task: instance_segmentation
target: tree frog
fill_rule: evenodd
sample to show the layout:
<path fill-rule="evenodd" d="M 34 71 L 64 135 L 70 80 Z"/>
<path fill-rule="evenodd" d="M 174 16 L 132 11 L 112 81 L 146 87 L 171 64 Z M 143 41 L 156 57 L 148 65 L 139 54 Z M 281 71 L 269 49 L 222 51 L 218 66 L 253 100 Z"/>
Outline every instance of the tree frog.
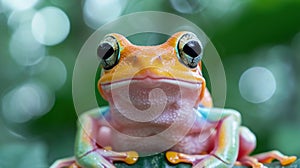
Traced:
<path fill-rule="evenodd" d="M 115 161 L 124 162 L 128 164 L 135 164 L 141 152 L 154 150 L 157 145 L 175 143 L 166 149 L 165 157 L 171 164 L 177 164 L 182 162 L 191 164 L 194 168 L 213 167 L 231 167 L 235 165 L 245 165 L 257 168 L 264 167 L 263 163 L 269 163 L 276 159 L 283 165 L 291 164 L 296 160 L 296 156 L 286 156 L 276 150 L 251 156 L 249 155 L 254 149 L 256 145 L 256 137 L 247 127 L 241 126 L 241 117 L 238 111 L 213 107 L 212 99 L 206 86 L 206 82 L 201 71 L 201 61 L 204 51 L 204 46 L 193 32 L 182 31 L 174 34 L 163 44 L 152 46 L 138 46 L 133 44 L 122 35 L 114 33 L 106 35 L 97 48 L 97 54 L 99 58 L 102 70 L 97 86 L 101 96 L 109 102 L 109 106 L 87 112 L 80 116 L 75 149 L 75 157 L 56 161 L 51 168 L 66 167 L 82 167 L 86 168 L 103 167 L 112 168 Z M 130 136 L 139 137 L 149 137 L 154 136 L 170 128 L 176 121 L 177 129 L 169 130 L 167 134 L 161 134 L 156 143 L 142 144 L 129 138 Z M 181 130 L 187 130 L 184 135 Z"/>

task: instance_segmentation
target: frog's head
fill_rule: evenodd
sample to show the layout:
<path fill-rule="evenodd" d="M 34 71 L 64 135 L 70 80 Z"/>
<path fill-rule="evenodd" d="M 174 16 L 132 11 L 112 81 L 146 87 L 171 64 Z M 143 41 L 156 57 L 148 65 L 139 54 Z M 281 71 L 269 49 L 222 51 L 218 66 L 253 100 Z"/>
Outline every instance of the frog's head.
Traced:
<path fill-rule="evenodd" d="M 138 46 L 131 43 L 123 36 L 115 33 L 106 35 L 98 47 L 98 56 L 100 59 L 100 63 L 103 69 L 102 72 L 101 77 L 98 82 L 98 88 L 101 95 L 112 104 L 114 99 L 128 99 L 125 95 L 129 92 L 131 101 L 137 107 L 143 108 L 147 106 L 149 92 L 155 88 L 163 89 L 167 97 L 170 104 L 174 103 L 179 96 L 180 92 L 187 93 L 186 99 L 190 99 L 194 102 L 192 106 L 197 107 L 204 95 L 206 83 L 201 71 L 201 59 L 203 55 L 203 45 L 196 35 L 190 32 L 179 32 L 170 37 L 165 43 L 155 46 Z M 112 91 L 116 92 L 117 98 L 112 96 Z"/>

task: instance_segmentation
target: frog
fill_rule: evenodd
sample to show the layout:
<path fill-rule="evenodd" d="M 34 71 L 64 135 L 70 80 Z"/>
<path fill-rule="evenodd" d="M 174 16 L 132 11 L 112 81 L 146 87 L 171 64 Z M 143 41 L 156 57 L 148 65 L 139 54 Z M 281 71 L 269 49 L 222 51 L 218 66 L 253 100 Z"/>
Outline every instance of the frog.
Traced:
<path fill-rule="evenodd" d="M 139 154 L 144 151 L 153 151 L 159 143 L 151 143 L 143 144 L 128 137 L 140 137 L 150 137 L 168 129 L 176 121 L 178 125 L 175 130 L 169 130 L 169 134 L 161 134 L 158 142 L 172 141 L 174 143 L 165 150 L 165 159 L 171 164 L 188 163 L 194 168 L 215 167 L 232 167 L 236 165 L 243 165 L 255 168 L 265 167 L 264 164 L 277 160 L 284 166 L 295 162 L 297 156 L 287 156 L 276 150 L 253 155 L 250 155 L 256 147 L 256 137 L 250 129 L 241 125 L 241 116 L 238 110 L 214 107 L 212 97 L 206 85 L 206 81 L 202 73 L 202 60 L 205 48 L 203 43 L 193 32 L 181 31 L 174 34 L 163 44 L 148 46 L 141 46 L 133 44 L 123 35 L 116 33 L 107 34 L 100 42 L 96 51 L 100 63 L 101 74 L 97 83 L 97 90 L 103 98 L 108 101 L 109 106 L 86 112 L 79 117 L 78 128 L 75 144 L 75 157 L 58 160 L 50 168 L 58 168 L 66 167 L 75 168 L 87 168 L 102 167 L 113 168 L 115 162 L 124 162 L 129 165 L 134 165 L 139 158 Z M 157 91 L 153 94 L 154 89 L 162 89 L 164 95 Z M 158 109 L 163 104 L 164 108 Z M 130 136 L 118 136 L 126 134 Z M 186 130 L 183 134 L 181 130 Z M 147 113 L 155 114 L 154 116 Z"/>

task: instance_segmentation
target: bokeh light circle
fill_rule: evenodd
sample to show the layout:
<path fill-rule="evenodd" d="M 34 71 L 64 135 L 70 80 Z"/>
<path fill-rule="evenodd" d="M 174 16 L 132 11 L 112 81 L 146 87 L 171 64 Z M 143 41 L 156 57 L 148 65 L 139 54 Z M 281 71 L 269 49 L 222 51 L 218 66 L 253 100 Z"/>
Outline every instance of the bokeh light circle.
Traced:
<path fill-rule="evenodd" d="M 260 103 L 264 102 L 268 100 L 272 97 L 276 90 L 276 81 L 274 76 L 272 72 L 266 68 L 262 67 L 253 67 L 251 68 L 246 70 L 241 76 L 239 82 L 239 88 L 241 96 L 246 100 L 252 103 Z"/>
<path fill-rule="evenodd" d="M 41 44 L 48 45 L 50 46 L 55 45 L 63 41 L 68 35 L 70 31 L 70 22 L 68 17 L 61 9 L 54 7 L 45 7 L 37 12 L 34 16 L 32 20 L 32 32 L 36 40 L 40 42 Z"/>
<path fill-rule="evenodd" d="M 13 33 L 13 34 L 10 41 L 9 48 L 12 58 L 19 64 L 24 66 L 28 66 L 36 64 L 41 61 L 45 54 L 45 47 L 42 45 L 37 41 L 35 39 L 32 34 L 31 29 L 29 24 L 25 24 L 21 26 Z"/>
<path fill-rule="evenodd" d="M 36 10 L 32 9 L 28 10 L 20 11 L 14 11 L 10 13 L 7 21 L 7 25 L 14 29 L 16 29 L 24 24 L 30 23 L 33 17 L 36 12 Z"/>
<path fill-rule="evenodd" d="M 11 90 L 6 94 L 4 96 L 2 100 L 2 112 L 5 119 L 10 122 L 18 123 L 22 123 L 26 122 L 35 117 L 41 116 L 46 113 L 51 109 L 54 104 L 55 96 L 47 87 L 42 84 L 38 82 L 33 81 L 29 81 Z"/>
<path fill-rule="evenodd" d="M 188 14 L 190 14 L 198 12 L 203 9 L 207 5 L 208 1 L 206 0 L 191 0 L 193 1 L 187 0 L 169 0 L 173 8 L 177 11 L 181 13 Z"/>
<path fill-rule="evenodd" d="M 4 6 L 12 10 L 24 10 L 32 8 L 35 4 L 39 2 L 39 0 L 2 0 L 2 2 L 3 6 Z M 0 2 L 1 4 L 1 0 Z"/>
<path fill-rule="evenodd" d="M 85 0 L 83 10 L 83 14 L 85 23 L 91 28 L 96 29 L 98 28 L 105 23 L 106 23 L 115 19 L 121 15 L 123 8 L 126 2 L 125 0 Z"/>
<path fill-rule="evenodd" d="M 57 90 L 61 88 L 65 83 L 67 78 L 67 71 L 65 65 L 58 57 L 51 56 L 47 56 L 43 58 L 43 59 L 39 64 L 34 67 L 33 68 L 34 74 L 35 72 L 37 78 L 45 83 L 49 88 L 53 90 Z"/>

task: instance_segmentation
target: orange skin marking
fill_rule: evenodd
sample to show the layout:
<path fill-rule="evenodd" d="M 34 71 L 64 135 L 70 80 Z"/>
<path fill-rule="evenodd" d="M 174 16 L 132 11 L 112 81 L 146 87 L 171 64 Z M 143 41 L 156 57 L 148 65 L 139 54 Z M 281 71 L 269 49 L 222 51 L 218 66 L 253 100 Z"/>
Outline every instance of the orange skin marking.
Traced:
<path fill-rule="evenodd" d="M 166 42 L 160 45 L 156 46 L 137 46 L 132 44 L 124 37 L 118 34 L 111 34 L 117 38 L 119 42 L 121 47 L 119 64 L 115 67 L 110 70 L 103 72 L 102 76 L 98 82 L 98 89 L 101 94 L 105 98 L 101 85 L 113 81 L 120 81 L 126 79 L 131 79 L 133 76 L 137 78 L 141 78 L 150 75 L 155 78 L 161 78 L 180 79 L 186 81 L 195 82 L 199 82 L 203 84 L 202 86 L 197 104 L 203 99 L 205 93 L 210 96 L 208 91 L 204 92 L 205 86 L 205 79 L 203 78 L 200 66 L 197 68 L 191 69 L 185 66 L 180 62 L 176 56 L 176 51 L 175 47 L 178 40 L 178 38 L 185 32 L 181 32 L 174 35 Z M 205 104 L 212 104 L 211 98 L 206 98 Z"/>

